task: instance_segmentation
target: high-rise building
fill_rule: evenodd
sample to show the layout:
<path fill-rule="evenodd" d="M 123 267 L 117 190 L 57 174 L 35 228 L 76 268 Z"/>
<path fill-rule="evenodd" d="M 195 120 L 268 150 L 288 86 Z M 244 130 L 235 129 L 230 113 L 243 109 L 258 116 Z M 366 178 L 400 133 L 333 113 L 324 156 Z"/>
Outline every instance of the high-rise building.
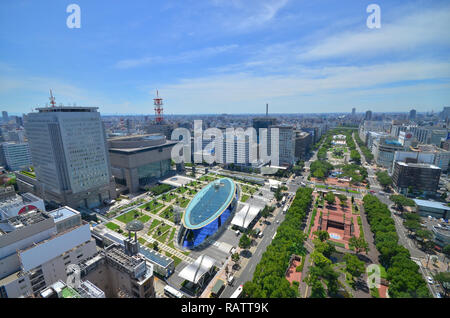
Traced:
<path fill-rule="evenodd" d="M 8 169 L 12 171 L 22 170 L 26 170 L 32 166 L 32 157 L 31 159 L 29 144 L 27 143 L 21 143 L 5 142 L 0 146 L 4 149 L 1 153 L 4 157 L 4 161 Z"/>
<path fill-rule="evenodd" d="M 311 147 L 312 143 L 312 135 L 309 133 L 301 131 L 295 131 L 295 152 L 294 154 L 295 160 L 305 159 L 305 158 L 309 151 Z"/>
<path fill-rule="evenodd" d="M 97 107 L 69 107 L 61 106 L 55 107 L 38 108 L 36 112 L 30 113 L 24 117 L 25 128 L 30 147 L 31 155 L 36 176 L 39 185 L 38 194 L 46 200 L 50 200 L 77 208 L 79 207 L 88 208 L 99 206 L 103 201 L 112 199 L 116 197 L 114 181 L 111 172 L 104 127 Z"/>
<path fill-rule="evenodd" d="M 442 117 L 444 120 L 450 118 L 450 107 L 444 107 L 442 113 Z"/>
<path fill-rule="evenodd" d="M 356 108 L 352 108 L 352 117 L 355 117 L 356 115 Z"/>
<path fill-rule="evenodd" d="M 368 110 L 370 111 L 366 111 L 365 118 L 363 119 L 368 120 L 370 121 L 372 118 L 372 111 Z"/>
<path fill-rule="evenodd" d="M 2 111 L 2 118 L 4 122 L 8 122 L 9 120 L 8 112 L 6 111 Z"/>
<path fill-rule="evenodd" d="M 279 131 L 278 147 L 279 151 L 279 165 L 284 166 L 289 166 L 294 164 L 295 157 L 294 155 L 295 149 L 294 128 L 290 126 L 277 125 L 275 126 L 270 126 L 271 132 L 273 128 L 274 129 L 278 129 Z"/>
<path fill-rule="evenodd" d="M 277 119 L 276 118 L 268 117 L 262 117 L 260 118 L 254 118 L 253 121 L 253 128 L 255 128 L 257 137 L 257 141 L 259 144 L 259 139 L 260 133 L 259 129 L 262 128 L 268 128 L 271 126 L 276 125 L 277 121 Z"/>
<path fill-rule="evenodd" d="M 421 163 L 408 163 L 396 161 L 394 165 L 392 179 L 394 187 L 398 192 L 405 195 L 409 192 L 413 191 L 413 192 L 431 196 L 435 195 L 438 188 L 441 171 L 439 167 L 433 165 Z"/>
<path fill-rule="evenodd" d="M 415 120 L 416 118 L 416 110 L 414 109 L 412 109 L 409 114 L 409 120 Z"/>

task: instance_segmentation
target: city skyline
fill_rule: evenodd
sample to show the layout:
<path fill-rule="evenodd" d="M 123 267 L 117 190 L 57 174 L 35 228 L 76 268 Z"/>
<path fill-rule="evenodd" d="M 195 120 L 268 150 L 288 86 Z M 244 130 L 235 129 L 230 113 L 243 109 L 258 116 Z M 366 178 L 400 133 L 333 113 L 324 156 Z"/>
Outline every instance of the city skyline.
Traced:
<path fill-rule="evenodd" d="M 450 25 L 450 6 L 444 1 L 421 2 L 377 1 L 381 9 L 381 29 L 369 29 L 366 25 L 368 3 L 359 1 L 343 4 L 326 1 L 315 3 L 288 0 L 254 1 L 250 6 L 241 1 L 167 1 L 162 4 L 141 1 L 112 3 L 104 1 L 89 2 L 82 0 L 75 2 L 81 7 L 81 29 L 69 29 L 66 25 L 68 0 L 54 4 L 47 0 L 36 3 L 29 1 L 1 3 L 0 38 L 5 47 L 0 54 L 0 106 L 11 114 L 29 113 L 31 109 L 48 103 L 48 90 L 53 89 L 57 104 L 99 106 L 102 114 L 153 114 L 153 101 L 157 88 L 166 102 L 164 114 L 263 114 L 266 102 L 272 114 L 321 113 L 347 113 L 355 106 L 359 114 L 369 110 L 375 112 L 408 112 L 414 108 L 419 112 L 440 112 L 450 99 L 450 64 L 448 58 L 450 43 L 445 31 Z"/>

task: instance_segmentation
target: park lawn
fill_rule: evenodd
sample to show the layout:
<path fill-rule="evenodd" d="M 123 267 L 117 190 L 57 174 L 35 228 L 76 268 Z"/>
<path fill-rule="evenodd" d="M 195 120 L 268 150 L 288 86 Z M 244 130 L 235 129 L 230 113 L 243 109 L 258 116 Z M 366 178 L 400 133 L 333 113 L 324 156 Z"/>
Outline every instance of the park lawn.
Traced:
<path fill-rule="evenodd" d="M 174 238 L 176 230 L 177 229 L 173 228 L 171 233 L 170 236 L 169 241 L 172 242 Z"/>
<path fill-rule="evenodd" d="M 109 223 L 107 223 L 106 226 L 108 228 L 114 231 L 115 231 L 121 227 L 116 224 L 112 222 Z"/>
<path fill-rule="evenodd" d="M 182 208 L 186 208 L 190 201 L 191 200 L 187 198 L 185 199 L 180 199 L 178 202 L 179 206 Z"/>
<path fill-rule="evenodd" d="M 245 202 L 251 197 L 248 195 L 244 194 L 241 199 L 241 202 Z"/>
<path fill-rule="evenodd" d="M 142 216 L 142 213 L 141 213 L 136 210 L 132 210 L 116 218 L 116 220 L 117 220 L 126 224 L 130 222 L 135 219 L 135 213 L 136 213 L 140 216 Z"/>
<path fill-rule="evenodd" d="M 177 187 L 176 193 L 178 193 L 182 194 L 188 190 L 186 187 L 179 187 L 178 189 Z"/>
<path fill-rule="evenodd" d="M 158 215 L 170 221 L 174 220 L 173 219 L 174 214 L 173 209 L 173 207 L 171 206 L 167 208 Z"/>
<path fill-rule="evenodd" d="M 144 215 L 141 217 L 137 219 L 143 223 L 145 223 L 149 221 L 151 217 L 147 215 Z"/>
<path fill-rule="evenodd" d="M 161 195 L 161 199 L 166 202 L 170 202 L 171 201 L 178 196 L 175 193 L 171 192 L 171 193 L 163 195 L 162 197 Z"/>
<path fill-rule="evenodd" d="M 158 202 L 155 200 L 152 201 L 140 206 L 139 208 L 148 210 L 147 209 L 147 207 L 149 211 L 156 209 L 161 206 L 163 206 L 163 204 Z"/>
<path fill-rule="evenodd" d="M 164 244 L 165 244 L 165 241 L 170 231 L 169 229 L 168 231 L 167 231 L 160 236 L 156 238 L 158 241 Z"/>
<path fill-rule="evenodd" d="M 150 226 L 149 230 L 148 235 L 151 235 L 152 230 L 161 223 L 161 221 L 156 219 L 155 218 Z"/>
<path fill-rule="evenodd" d="M 144 245 L 148 242 L 143 238 L 141 237 L 139 238 L 138 239 L 139 243 L 143 245 Z"/>
<path fill-rule="evenodd" d="M 321 188 L 325 189 L 328 187 L 324 185 L 316 185 L 316 188 Z"/>
<path fill-rule="evenodd" d="M 171 226 L 164 223 L 157 229 L 159 230 L 156 230 L 154 234 L 156 235 L 152 236 L 156 238 L 157 236 L 158 231 L 160 231 L 161 235 L 165 232 L 171 228 Z"/>
<path fill-rule="evenodd" d="M 360 192 L 352 190 L 346 190 L 350 193 L 352 193 L 359 194 Z"/>

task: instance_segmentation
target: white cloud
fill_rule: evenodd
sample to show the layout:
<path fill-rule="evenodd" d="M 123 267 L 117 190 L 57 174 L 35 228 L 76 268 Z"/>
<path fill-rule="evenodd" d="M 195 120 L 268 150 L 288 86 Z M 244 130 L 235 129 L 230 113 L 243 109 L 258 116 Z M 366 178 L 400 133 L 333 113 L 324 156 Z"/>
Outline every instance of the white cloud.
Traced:
<path fill-rule="evenodd" d="M 239 46 L 235 44 L 227 45 L 213 47 L 209 47 L 197 50 L 184 52 L 177 55 L 167 56 L 152 56 L 134 59 L 128 59 L 122 60 L 116 63 L 114 67 L 121 69 L 125 69 L 154 64 L 175 63 L 181 63 L 197 59 L 210 57 L 230 51 L 235 49 Z"/>
<path fill-rule="evenodd" d="M 298 55 L 300 60 L 317 60 L 338 57 L 352 57 L 356 56 L 360 57 L 375 56 L 382 54 L 394 52 L 408 52 L 414 49 L 427 47 L 427 45 L 444 46 L 450 46 L 450 38 L 447 33 L 450 28 L 450 7 L 444 8 L 432 9 L 419 12 L 403 17 L 392 23 L 382 23 L 381 29 L 365 29 L 357 32 L 351 31 L 332 35 L 314 44 Z"/>
<path fill-rule="evenodd" d="M 350 96 L 364 98 L 363 94 L 357 93 L 363 91 L 382 97 L 383 92 L 407 94 L 414 91 L 416 86 L 425 90 L 440 89 L 448 87 L 448 76 L 450 72 L 450 63 L 438 62 L 409 61 L 400 63 L 390 63 L 358 67 L 354 66 L 348 67 L 304 68 L 302 72 L 294 75 L 259 76 L 246 73 L 239 73 L 221 76 L 217 75 L 200 78 L 185 79 L 176 84 L 158 85 L 163 95 L 174 105 L 194 105 L 210 109 L 216 105 L 222 109 L 216 112 L 231 111 L 243 112 L 245 110 L 236 105 L 253 104 L 266 100 L 277 100 L 293 98 L 300 100 L 305 96 L 318 102 L 324 95 L 344 98 Z M 437 81 L 429 83 L 424 84 L 423 81 Z M 234 104 L 239 108 L 231 110 Z M 278 109 L 279 112 L 284 112 L 289 110 Z M 389 87 L 394 83 L 396 87 Z M 189 113 L 188 109 L 183 113 Z"/>

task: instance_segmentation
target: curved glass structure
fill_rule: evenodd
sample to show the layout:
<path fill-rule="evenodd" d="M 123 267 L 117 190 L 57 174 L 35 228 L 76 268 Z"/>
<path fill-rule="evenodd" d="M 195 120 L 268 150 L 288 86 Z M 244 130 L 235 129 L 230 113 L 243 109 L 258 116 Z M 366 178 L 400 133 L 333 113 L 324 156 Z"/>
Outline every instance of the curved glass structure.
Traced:
<path fill-rule="evenodd" d="M 231 214 L 233 200 L 236 196 L 236 185 L 230 178 L 223 178 L 212 182 L 205 187 L 199 192 L 196 195 L 189 204 L 183 216 L 182 220 L 184 227 L 188 230 L 183 242 L 184 247 L 192 248 L 197 246 L 203 242 L 206 238 L 213 235 L 228 218 Z"/>

